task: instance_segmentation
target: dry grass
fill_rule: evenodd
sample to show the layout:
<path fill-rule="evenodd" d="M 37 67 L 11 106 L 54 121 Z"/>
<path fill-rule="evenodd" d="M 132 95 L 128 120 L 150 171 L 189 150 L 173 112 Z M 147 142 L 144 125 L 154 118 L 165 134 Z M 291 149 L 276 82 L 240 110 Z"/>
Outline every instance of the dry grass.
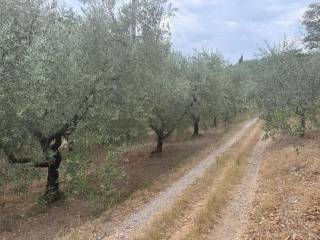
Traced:
<path fill-rule="evenodd" d="M 250 214 L 250 220 L 249 229 L 243 239 L 267 240 L 271 239 L 276 240 L 290 239 L 301 240 L 307 239 L 312 240 L 320 240 L 320 161 L 319 144 L 316 139 L 306 139 L 301 142 L 302 140 L 278 138 L 265 159 L 259 179 L 259 185 L 254 204 L 254 208 Z M 298 142 L 303 144 L 303 147 L 296 148 Z"/>
<path fill-rule="evenodd" d="M 70 234 L 60 238 L 58 237 L 55 238 L 55 240 L 84 240 L 96 240 L 96 238 L 91 234 L 89 234 L 85 232 L 80 231 L 78 232 L 74 232 Z"/>
<path fill-rule="evenodd" d="M 169 239 L 171 233 L 168 231 L 171 227 L 176 225 L 181 217 L 185 215 L 189 209 L 193 207 L 197 204 L 197 200 L 204 198 L 203 193 L 207 191 L 211 181 L 218 178 L 221 172 L 224 168 L 226 164 L 223 158 L 219 158 L 216 165 L 214 169 L 211 169 L 210 174 L 207 172 L 204 177 L 198 180 L 192 187 L 188 188 L 184 194 L 176 201 L 173 207 L 157 216 L 147 228 L 142 235 L 134 237 L 135 240 L 151 240 Z"/>
<path fill-rule="evenodd" d="M 211 229 L 215 223 L 216 218 L 221 209 L 226 205 L 230 197 L 230 193 L 236 183 L 240 181 L 244 174 L 246 169 L 247 163 L 249 156 L 253 149 L 255 145 L 259 140 L 261 136 L 260 125 L 253 132 L 253 133 L 249 138 L 245 140 L 240 143 L 239 149 L 235 149 L 231 152 L 224 156 L 224 161 L 230 162 L 227 169 L 224 174 L 222 181 L 217 184 L 216 186 L 212 186 L 209 196 L 205 204 L 196 215 L 194 219 L 194 224 L 185 235 L 184 237 L 180 238 L 186 240 L 205 239 L 209 230 Z"/>
<path fill-rule="evenodd" d="M 198 179 L 198 181 L 186 190 L 184 194 L 177 200 L 173 207 L 165 211 L 158 216 L 144 229 L 142 233 L 134 237 L 135 240 L 149 240 L 172 239 L 201 239 L 201 234 L 207 230 L 213 222 L 216 215 L 219 211 L 226 203 L 229 196 L 228 194 L 234 184 L 241 178 L 246 166 L 246 160 L 249 154 L 261 135 L 260 125 L 256 125 L 251 133 L 243 138 L 233 146 L 231 150 L 218 159 L 217 164 L 211 167 L 202 178 Z"/>

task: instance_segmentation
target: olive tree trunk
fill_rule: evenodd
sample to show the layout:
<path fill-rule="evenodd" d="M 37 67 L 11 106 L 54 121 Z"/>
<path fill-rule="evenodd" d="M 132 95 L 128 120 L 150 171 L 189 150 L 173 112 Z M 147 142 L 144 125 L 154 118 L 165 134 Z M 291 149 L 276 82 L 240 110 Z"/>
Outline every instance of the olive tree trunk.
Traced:
<path fill-rule="evenodd" d="M 306 110 L 304 109 L 303 109 L 300 114 L 300 131 L 299 135 L 302 139 L 305 135 L 306 127 L 306 112 L 305 114 Z"/>
<path fill-rule="evenodd" d="M 215 115 L 214 120 L 214 127 L 217 127 L 218 125 L 218 119 Z"/>
<path fill-rule="evenodd" d="M 163 150 L 164 136 L 164 132 L 163 130 L 159 130 L 157 133 L 157 145 L 155 150 L 154 153 L 161 153 Z"/>
<path fill-rule="evenodd" d="M 53 162 L 48 165 L 47 185 L 44 197 L 45 196 L 47 202 L 53 202 L 59 199 L 61 195 L 60 189 L 59 186 L 59 167 L 62 159 L 59 151 L 57 151 L 57 153 L 52 157 L 54 158 Z"/>
<path fill-rule="evenodd" d="M 194 129 L 193 136 L 199 136 L 200 124 L 200 117 L 196 118 L 194 120 Z"/>

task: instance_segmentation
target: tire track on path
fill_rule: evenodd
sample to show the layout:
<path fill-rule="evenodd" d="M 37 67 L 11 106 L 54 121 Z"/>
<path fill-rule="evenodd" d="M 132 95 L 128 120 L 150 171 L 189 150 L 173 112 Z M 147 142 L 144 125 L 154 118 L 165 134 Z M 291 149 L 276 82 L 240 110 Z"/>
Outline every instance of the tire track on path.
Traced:
<path fill-rule="evenodd" d="M 257 145 L 251 155 L 248 162 L 248 167 L 245 176 L 240 183 L 231 193 L 232 198 L 230 202 L 222 212 L 221 217 L 218 221 L 215 227 L 211 231 L 210 235 L 208 239 L 213 240 L 240 240 L 246 229 L 248 223 L 249 217 L 249 213 L 254 199 L 255 191 L 257 187 L 257 181 L 258 175 L 261 165 L 263 158 L 263 154 L 271 141 L 270 139 L 266 141 L 261 140 Z"/>
<path fill-rule="evenodd" d="M 153 200 L 146 205 L 138 211 L 131 215 L 118 226 L 110 230 L 102 237 L 97 238 L 97 240 L 126 240 L 131 233 L 137 232 L 139 228 L 143 226 L 151 220 L 153 216 L 172 205 L 178 196 L 200 177 L 202 176 L 209 167 L 216 163 L 216 159 L 224 153 L 234 145 L 237 141 L 243 137 L 252 126 L 258 122 L 258 117 L 246 123 L 244 127 L 230 138 L 230 139 L 192 169 L 183 176 L 176 182 L 164 191 L 159 194 L 158 197 Z"/>

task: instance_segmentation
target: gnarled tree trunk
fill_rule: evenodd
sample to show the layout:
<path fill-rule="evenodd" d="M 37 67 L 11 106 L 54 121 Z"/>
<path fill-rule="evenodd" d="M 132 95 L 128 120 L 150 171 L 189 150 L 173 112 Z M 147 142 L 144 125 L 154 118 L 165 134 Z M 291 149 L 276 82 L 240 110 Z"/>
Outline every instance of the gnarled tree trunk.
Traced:
<path fill-rule="evenodd" d="M 174 129 L 175 128 L 173 128 L 167 132 L 162 128 L 157 128 L 153 126 L 149 126 L 152 128 L 156 135 L 157 139 L 157 145 L 155 150 L 150 153 L 155 154 L 162 153 L 163 149 L 164 142 L 166 138 L 167 138 L 173 133 Z"/>
<path fill-rule="evenodd" d="M 63 134 L 59 133 L 61 134 L 57 134 L 50 138 L 44 138 L 40 141 L 46 160 L 38 164 L 37 163 L 37 167 L 46 168 L 48 173 L 47 176 L 47 181 L 46 190 L 44 196 L 45 201 L 48 203 L 54 202 L 60 198 L 61 194 L 59 186 L 59 169 L 62 159 L 61 152 L 60 154 L 59 148 L 62 143 Z M 49 153 L 53 153 L 53 156 Z"/>
<path fill-rule="evenodd" d="M 307 110 L 303 109 L 300 114 L 300 131 L 299 135 L 302 139 L 305 135 L 306 127 L 306 111 Z"/>
<path fill-rule="evenodd" d="M 214 127 L 217 127 L 218 125 L 218 119 L 215 115 L 214 120 Z"/>
<path fill-rule="evenodd" d="M 53 156 L 54 160 L 53 162 L 49 164 L 48 169 L 47 184 L 45 193 L 45 197 L 48 202 L 53 202 L 59 199 L 61 195 L 61 194 L 59 186 L 59 167 L 62 159 L 59 151 L 57 151 L 57 153 Z"/>
<path fill-rule="evenodd" d="M 163 151 L 164 135 L 164 131 L 162 130 L 158 130 L 157 135 L 157 146 L 155 151 L 153 152 L 156 153 L 161 153 Z"/>
<path fill-rule="evenodd" d="M 223 118 L 224 122 L 224 126 L 226 132 L 228 130 L 229 118 L 229 114 L 227 111 L 224 115 L 224 120 Z"/>
<path fill-rule="evenodd" d="M 200 117 L 196 117 L 198 118 L 194 118 L 193 123 L 194 121 L 194 129 L 193 136 L 199 136 L 200 124 Z"/>

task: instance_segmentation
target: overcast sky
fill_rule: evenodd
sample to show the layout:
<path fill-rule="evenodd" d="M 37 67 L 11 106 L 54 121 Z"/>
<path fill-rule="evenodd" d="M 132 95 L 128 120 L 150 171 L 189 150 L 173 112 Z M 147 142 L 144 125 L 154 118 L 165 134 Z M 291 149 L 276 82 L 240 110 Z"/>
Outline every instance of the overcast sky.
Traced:
<path fill-rule="evenodd" d="M 301 18 L 307 6 L 314 1 L 310 0 L 173 0 L 173 5 L 179 9 L 173 20 L 172 29 L 173 44 L 175 48 L 187 54 L 192 53 L 193 49 L 200 49 L 203 47 L 217 49 L 223 53 L 227 60 L 234 62 L 243 54 L 246 59 L 254 57 L 258 47 L 264 45 L 264 41 L 273 42 L 278 42 L 285 37 L 291 39 L 301 39 L 303 33 L 303 29 L 301 25 Z M 78 7 L 77 0 L 65 0 L 67 6 Z"/>

